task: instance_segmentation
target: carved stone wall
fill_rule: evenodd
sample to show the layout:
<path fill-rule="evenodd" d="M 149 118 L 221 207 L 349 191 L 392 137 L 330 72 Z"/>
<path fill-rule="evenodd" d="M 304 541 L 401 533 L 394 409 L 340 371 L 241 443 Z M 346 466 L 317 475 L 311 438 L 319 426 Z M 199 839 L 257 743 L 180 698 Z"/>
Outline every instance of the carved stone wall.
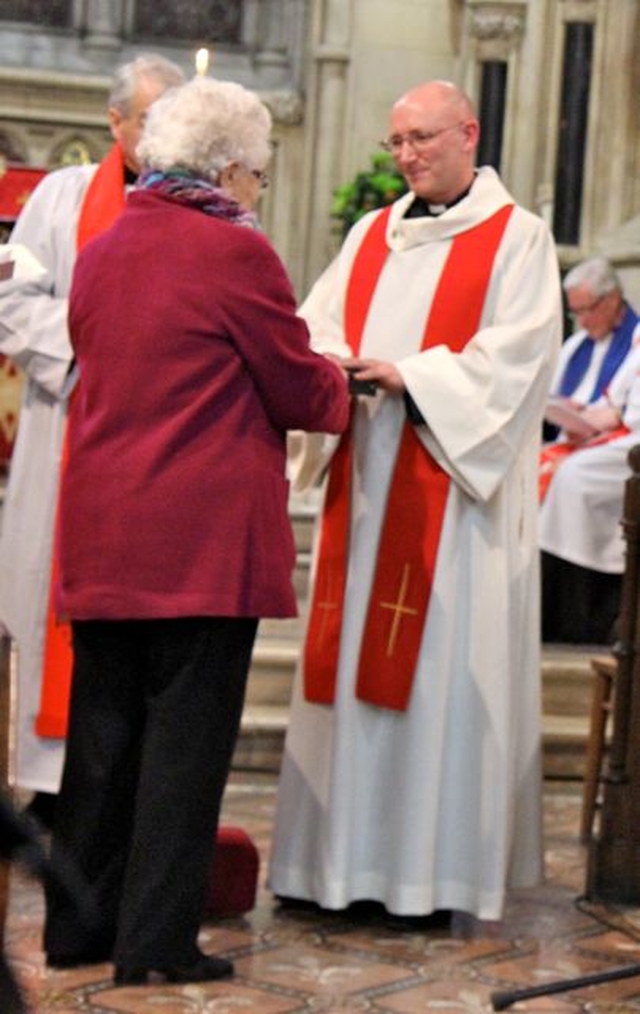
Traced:
<path fill-rule="evenodd" d="M 310 0 L 138 0 L 20 0 L 4 0 L 0 6 L 0 67 L 89 75 L 111 73 L 114 63 L 129 59 L 136 50 L 157 49 L 192 69 L 194 53 L 200 47 L 216 48 L 217 72 L 257 90 L 264 88 L 300 87 L 300 49 L 303 42 L 303 29 Z"/>
<path fill-rule="evenodd" d="M 332 191 L 360 170 L 369 167 L 371 154 L 378 148 L 380 138 L 387 133 L 389 111 L 393 102 L 409 87 L 429 77 L 451 77 L 454 73 L 452 26 L 448 0 L 326 0 L 313 0 L 309 36 L 304 134 L 304 177 L 302 183 L 303 228 L 306 234 L 302 272 L 297 286 L 305 293 L 335 253 L 339 242 L 330 214 Z"/>
<path fill-rule="evenodd" d="M 640 34 L 640 0 L 392 0 L 243 0 L 225 7 L 230 12 L 220 31 L 233 35 L 239 28 L 231 13 L 241 8 L 240 42 L 211 43 L 211 73 L 238 81 L 260 92 L 271 107 L 276 124 L 272 184 L 262 200 L 262 220 L 302 296 L 335 253 L 338 241 L 330 211 L 333 190 L 366 166 L 386 130 L 390 106 L 404 91 L 427 78 L 449 78 L 462 84 L 477 101 L 481 96 L 483 62 L 499 62 L 503 81 L 500 172 L 516 199 L 554 223 L 563 50 L 569 21 L 593 24 L 593 49 L 579 242 L 558 248 L 563 267 L 599 249 L 609 253 L 628 276 L 635 292 L 638 267 L 637 221 L 640 214 L 640 68 L 633 45 Z M 0 10 L 0 155 L 49 167 L 77 154 L 99 159 L 111 142 L 104 120 L 107 87 L 114 66 L 144 48 L 158 48 L 192 72 L 196 45 L 173 39 L 171 45 L 136 37 L 136 0 L 86 0 L 73 3 L 73 26 L 53 29 L 4 21 Z"/>
<path fill-rule="evenodd" d="M 640 216 L 640 79 L 636 50 L 640 27 L 640 0 L 532 0 L 450 0 L 459 26 L 459 79 L 477 99 L 482 60 L 504 60 L 507 66 L 507 91 L 501 176 L 519 201 L 542 215 L 552 226 L 556 217 L 563 85 L 562 71 L 570 25 L 588 26 L 593 42 L 588 84 L 588 112 L 584 142 L 583 181 L 578 239 L 558 247 L 560 263 L 565 268 L 599 250 L 610 255 L 623 275 L 629 293 L 640 306 L 640 243 L 632 223 Z"/>
<path fill-rule="evenodd" d="M 202 46 L 210 49 L 210 74 L 237 81 L 260 93 L 274 115 L 274 161 L 271 169 L 272 185 L 263 198 L 262 215 L 267 231 L 296 279 L 301 275 L 303 242 L 298 226 L 304 103 L 303 98 L 307 17 L 310 0 L 219 0 L 160 4 L 137 0 L 89 0 L 48 6 L 49 20 L 38 19 L 37 2 L 5 2 L 0 7 L 0 155 L 8 160 L 51 169 L 71 161 L 100 160 L 112 142 L 106 123 L 107 96 L 113 68 L 141 51 L 160 51 L 182 66 L 188 76 L 195 71 L 195 51 Z M 175 24 L 176 17 L 182 18 L 181 31 Z"/>

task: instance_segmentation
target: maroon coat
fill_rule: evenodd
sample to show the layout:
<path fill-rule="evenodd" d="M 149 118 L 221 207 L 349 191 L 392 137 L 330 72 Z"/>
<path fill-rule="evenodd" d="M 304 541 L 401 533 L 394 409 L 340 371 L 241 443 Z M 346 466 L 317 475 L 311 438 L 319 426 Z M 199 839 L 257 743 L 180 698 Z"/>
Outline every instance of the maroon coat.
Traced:
<path fill-rule="evenodd" d="M 85 247 L 77 260 L 70 300 L 70 332 L 81 376 L 69 430 L 69 460 L 63 480 L 60 507 L 60 609 L 73 619 L 109 619 L 196 616 L 289 616 L 296 612 L 291 576 L 296 556 L 287 510 L 288 488 L 285 476 L 285 436 L 288 429 L 339 432 L 347 425 L 348 399 L 344 377 L 335 365 L 309 350 L 307 326 L 295 314 L 295 299 L 281 262 L 265 238 L 252 229 L 215 218 L 149 191 L 132 193 L 126 210 L 111 229 Z"/>

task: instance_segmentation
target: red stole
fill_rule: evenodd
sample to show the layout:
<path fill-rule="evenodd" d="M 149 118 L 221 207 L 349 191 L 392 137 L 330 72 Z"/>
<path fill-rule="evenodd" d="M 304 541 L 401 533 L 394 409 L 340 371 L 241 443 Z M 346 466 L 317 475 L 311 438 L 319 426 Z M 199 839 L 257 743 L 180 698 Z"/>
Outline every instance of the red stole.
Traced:
<path fill-rule="evenodd" d="M 42 737 L 61 738 L 66 737 L 72 663 L 73 659 L 69 624 L 56 616 L 55 595 L 59 574 L 58 554 L 56 545 L 58 524 L 56 516 L 52 557 L 52 571 L 46 622 L 40 707 L 35 724 L 35 732 Z M 123 156 L 119 145 L 115 144 L 95 172 L 86 191 L 80 211 L 76 239 L 78 252 L 91 239 L 103 232 L 113 223 L 124 207 L 125 197 Z M 61 476 L 67 459 L 67 444 L 65 436 L 60 467 Z M 69 403 L 69 413 L 74 401 L 73 395 Z"/>
<path fill-rule="evenodd" d="M 380 707 L 406 710 L 427 614 L 450 479 L 422 444 L 410 423 L 404 423 L 387 501 L 367 613 L 361 642 L 356 689 L 358 699 Z M 350 430 L 343 436 L 332 462 L 321 526 L 317 565 L 304 653 L 304 698 L 315 703 L 330 704 L 334 702 L 347 571 L 352 469 L 352 436 Z M 513 206 L 504 206 L 488 220 L 454 238 L 436 289 L 424 331 L 421 350 L 445 343 L 453 352 L 460 352 L 478 328 L 494 260 Z M 390 207 L 376 216 L 356 255 L 346 293 L 345 334 L 353 353 L 357 357 L 372 297 L 388 254 L 385 236 Z"/>
<path fill-rule="evenodd" d="M 564 441 L 552 442 L 544 446 L 541 450 L 539 460 L 539 502 L 543 502 L 554 475 L 566 457 L 577 451 L 604 444 L 628 434 L 630 430 L 622 424 L 613 430 L 599 435 L 588 440 L 577 443 L 570 441 Z"/>

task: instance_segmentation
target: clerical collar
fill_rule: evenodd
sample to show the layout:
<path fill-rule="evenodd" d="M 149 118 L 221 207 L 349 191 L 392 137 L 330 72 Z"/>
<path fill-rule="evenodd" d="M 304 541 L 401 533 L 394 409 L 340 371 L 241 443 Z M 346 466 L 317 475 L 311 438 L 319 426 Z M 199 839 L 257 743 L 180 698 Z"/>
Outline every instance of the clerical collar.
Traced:
<path fill-rule="evenodd" d="M 423 198 L 416 196 L 414 200 L 405 213 L 404 217 L 408 218 L 423 217 L 425 216 L 434 217 L 438 216 L 461 201 L 469 192 L 474 181 L 453 200 L 445 204 L 436 204 L 428 202 Z"/>

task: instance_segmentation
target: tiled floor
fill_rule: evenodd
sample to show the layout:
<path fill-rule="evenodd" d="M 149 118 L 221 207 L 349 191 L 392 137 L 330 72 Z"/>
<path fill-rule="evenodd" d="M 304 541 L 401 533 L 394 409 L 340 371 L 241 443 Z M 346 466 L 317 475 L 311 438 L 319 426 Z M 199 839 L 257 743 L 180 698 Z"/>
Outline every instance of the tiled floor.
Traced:
<path fill-rule="evenodd" d="M 106 964 L 67 972 L 45 970 L 40 944 L 43 908 L 40 888 L 22 874 L 13 873 L 6 950 L 33 1012 L 123 1014 L 245 1014 L 298 1014 L 302 1012 L 372 1012 L 376 1014 L 481 1014 L 492 1011 L 495 993 L 581 977 L 640 962 L 640 910 L 595 907 L 578 901 L 585 884 L 585 852 L 577 837 L 580 797 L 574 785 L 548 785 L 545 796 L 547 878 L 543 887 L 511 896 L 501 924 L 480 924 L 457 916 L 449 929 L 407 931 L 389 927 L 378 915 L 350 919 L 341 915 L 282 911 L 263 885 L 275 797 L 274 777 L 235 773 L 228 789 L 223 822 L 246 828 L 258 844 L 262 859 L 258 904 L 248 916 L 204 925 L 201 937 L 203 950 L 233 957 L 237 976 L 227 983 L 115 989 L 111 981 L 112 966 Z M 509 1010 L 602 1014 L 640 1011 L 640 975 L 519 1002 Z"/>

